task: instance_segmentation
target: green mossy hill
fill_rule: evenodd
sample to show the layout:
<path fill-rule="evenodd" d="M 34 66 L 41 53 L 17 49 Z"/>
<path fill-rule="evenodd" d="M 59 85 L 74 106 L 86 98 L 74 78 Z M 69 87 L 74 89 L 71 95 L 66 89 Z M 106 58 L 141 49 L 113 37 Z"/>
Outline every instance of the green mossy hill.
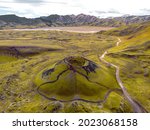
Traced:
<path fill-rule="evenodd" d="M 40 72 L 38 74 L 35 79 L 35 83 L 38 88 L 37 89 L 40 95 L 41 95 L 51 100 L 68 101 L 76 100 L 80 100 L 82 99 L 88 101 L 98 102 L 104 99 L 104 98 L 108 92 L 109 91 L 119 88 L 114 75 L 109 72 L 102 67 L 91 61 L 82 57 L 67 57 L 51 66 L 46 68 Z"/>

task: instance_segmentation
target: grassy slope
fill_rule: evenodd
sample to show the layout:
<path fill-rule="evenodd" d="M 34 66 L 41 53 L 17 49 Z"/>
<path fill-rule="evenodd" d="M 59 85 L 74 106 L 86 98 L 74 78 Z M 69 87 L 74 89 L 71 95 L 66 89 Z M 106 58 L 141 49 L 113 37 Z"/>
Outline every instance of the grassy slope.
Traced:
<path fill-rule="evenodd" d="M 120 66 L 121 70 L 121 77 L 124 84 L 128 90 L 130 94 L 133 98 L 137 100 L 149 111 L 150 111 L 150 64 L 150 23 L 145 23 L 147 24 L 135 25 L 133 26 L 136 28 L 132 28 L 132 33 L 130 30 L 130 33 L 122 37 L 121 38 L 122 41 L 118 47 L 115 47 L 109 50 L 109 54 L 106 59 L 111 62 L 115 63 L 116 65 Z M 141 27 L 139 26 L 145 26 L 143 27 L 137 31 L 137 27 Z M 124 30 L 126 30 L 130 29 L 130 27 L 128 27 Z M 109 34 L 113 34 L 113 32 L 109 32 Z M 121 31 L 117 34 L 121 33 L 122 29 L 121 30 Z"/>

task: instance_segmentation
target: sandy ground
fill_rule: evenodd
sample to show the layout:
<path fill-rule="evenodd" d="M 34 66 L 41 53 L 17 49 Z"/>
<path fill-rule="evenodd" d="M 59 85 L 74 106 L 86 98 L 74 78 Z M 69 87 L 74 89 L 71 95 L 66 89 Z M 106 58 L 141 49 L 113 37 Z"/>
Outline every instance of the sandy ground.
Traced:
<path fill-rule="evenodd" d="M 38 31 L 42 30 L 47 31 L 51 30 L 60 31 L 74 32 L 81 33 L 95 33 L 101 31 L 113 29 L 113 27 L 103 27 L 89 26 L 81 26 L 79 27 L 56 27 L 42 28 L 30 29 L 26 28 L 28 29 L 14 29 L 2 30 L 5 31 L 13 31 L 11 30 L 18 31 Z"/>

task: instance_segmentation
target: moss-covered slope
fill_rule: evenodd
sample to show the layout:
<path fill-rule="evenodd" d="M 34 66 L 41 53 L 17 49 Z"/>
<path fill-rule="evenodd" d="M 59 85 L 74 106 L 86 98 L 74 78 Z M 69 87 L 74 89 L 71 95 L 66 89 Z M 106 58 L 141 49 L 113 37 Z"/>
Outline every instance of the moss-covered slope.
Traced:
<path fill-rule="evenodd" d="M 115 76 L 108 71 L 106 70 L 102 67 L 93 62 L 82 57 L 68 57 L 47 68 L 43 70 L 36 76 L 35 83 L 38 87 L 38 92 L 45 97 L 51 100 L 65 101 L 74 100 L 79 100 L 81 99 L 91 101 L 99 102 L 104 99 L 105 96 L 107 92 L 111 90 L 119 87 L 116 81 Z"/>

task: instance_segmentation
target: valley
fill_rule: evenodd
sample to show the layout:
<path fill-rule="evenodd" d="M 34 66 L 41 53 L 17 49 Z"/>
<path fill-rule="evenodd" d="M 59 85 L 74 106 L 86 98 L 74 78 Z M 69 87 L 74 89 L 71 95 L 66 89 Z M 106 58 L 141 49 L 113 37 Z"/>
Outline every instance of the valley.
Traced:
<path fill-rule="evenodd" d="M 118 28 L 102 27 L 53 27 L 42 29 L 9 29 L 0 31 L 0 111 L 3 112 L 103 112 L 134 112 L 131 105 L 126 98 L 123 91 L 120 87 L 116 77 L 116 70 L 113 66 L 119 67 L 120 71 L 118 74 L 122 83 L 131 97 L 139 106 L 143 107 L 146 112 L 150 112 L 150 100 L 149 93 L 150 79 L 149 56 L 150 58 L 149 49 L 149 25 L 147 22 L 144 27 L 134 32 L 134 31 L 124 35 L 125 36 L 120 35 L 123 30 L 129 28 L 127 27 L 122 29 Z M 39 85 L 44 83 L 48 82 L 50 83 L 39 88 Z M 67 57 L 72 57 L 68 62 L 64 62 Z M 45 77 L 40 76 L 45 73 L 46 73 Z M 107 64 L 103 62 L 104 60 L 108 63 Z M 132 29 L 136 29 L 137 25 Z"/>

